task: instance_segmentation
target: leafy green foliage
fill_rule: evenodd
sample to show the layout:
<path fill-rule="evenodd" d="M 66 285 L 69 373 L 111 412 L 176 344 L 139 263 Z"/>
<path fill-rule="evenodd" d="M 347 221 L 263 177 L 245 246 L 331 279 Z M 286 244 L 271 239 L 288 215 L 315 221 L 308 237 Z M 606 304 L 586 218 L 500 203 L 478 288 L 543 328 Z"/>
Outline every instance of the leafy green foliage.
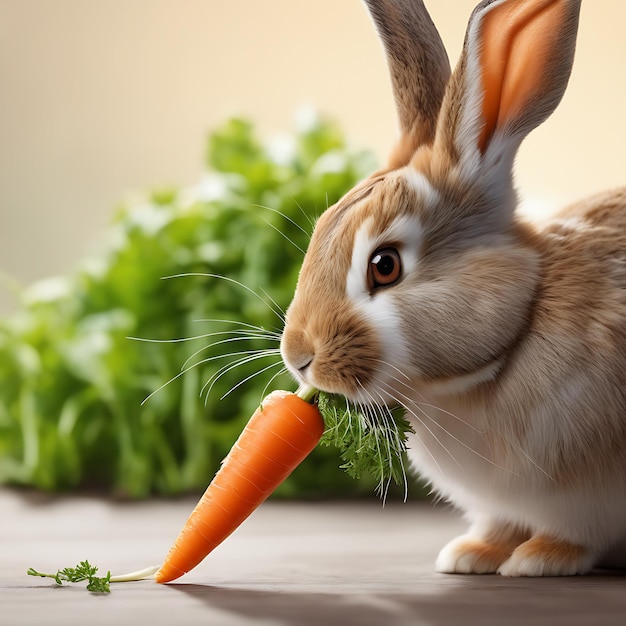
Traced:
<path fill-rule="evenodd" d="M 111 575 L 110 571 L 103 577 L 96 576 L 98 570 L 98 566 L 91 566 L 89 562 L 86 560 L 81 562 L 73 568 L 66 568 L 59 570 L 54 574 L 41 573 L 32 568 L 28 569 L 27 574 L 33 576 L 53 578 L 57 585 L 61 585 L 65 582 L 75 583 L 87 581 L 86 589 L 91 592 L 106 593 L 110 592 Z"/>
<path fill-rule="evenodd" d="M 320 393 L 318 399 L 318 407 L 324 419 L 326 429 L 320 443 L 327 446 L 334 446 L 338 448 L 344 462 L 342 466 L 352 478 L 361 479 L 365 474 L 373 477 L 379 494 L 385 497 L 392 481 L 406 488 L 407 478 L 404 467 L 407 437 L 413 430 L 404 415 L 404 411 L 401 407 L 367 406 L 352 405 L 342 396 Z"/>
<path fill-rule="evenodd" d="M 238 383 L 280 359 L 277 354 L 224 371 L 207 396 L 204 384 L 229 362 L 225 355 L 238 350 L 252 351 L 277 346 L 260 335 L 281 329 L 283 323 L 272 309 L 286 308 L 291 298 L 314 218 L 375 167 L 370 153 L 350 149 L 336 125 L 320 118 L 293 134 L 267 146 L 259 141 L 250 122 L 232 118 L 209 137 L 207 152 L 209 172 L 197 186 L 159 190 L 119 210 L 102 251 L 80 265 L 73 274 L 40 282 L 24 293 L 20 310 L 0 325 L 0 481 L 51 490 L 95 488 L 128 498 L 203 490 L 262 397 L 273 368 L 220 399 Z M 283 496 L 347 494 L 372 488 L 337 477 L 335 456 L 323 449 L 312 456 L 278 491 Z M 199 339 L 166 343 L 132 341 L 128 337 L 160 340 Z M 292 380 L 280 375 L 271 386 L 289 388 Z M 144 398 L 172 379 L 143 405 Z M 257 295 L 233 282 L 249 286 Z"/>

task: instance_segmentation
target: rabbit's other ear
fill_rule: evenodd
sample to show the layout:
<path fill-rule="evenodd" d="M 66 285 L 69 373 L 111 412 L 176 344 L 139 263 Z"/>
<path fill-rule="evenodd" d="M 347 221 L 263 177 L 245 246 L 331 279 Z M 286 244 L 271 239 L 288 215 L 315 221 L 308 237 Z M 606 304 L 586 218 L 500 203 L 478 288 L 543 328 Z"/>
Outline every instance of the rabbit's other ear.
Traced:
<path fill-rule="evenodd" d="M 491 165 L 500 163 L 509 168 L 522 139 L 552 113 L 562 98 L 570 76 L 574 55 L 581 0 L 483 0 L 475 9 L 470 19 L 461 58 L 448 87 L 438 124 L 436 145 L 444 149 L 451 161 L 461 165 L 466 174 L 476 175 L 475 168 L 486 161 Z"/>
<path fill-rule="evenodd" d="M 418 147 L 433 141 L 440 108 L 451 71 L 446 50 L 422 0 L 365 0 L 385 49 L 399 121 L 401 137 L 390 158 L 390 168 L 396 168 L 406 165 Z"/>

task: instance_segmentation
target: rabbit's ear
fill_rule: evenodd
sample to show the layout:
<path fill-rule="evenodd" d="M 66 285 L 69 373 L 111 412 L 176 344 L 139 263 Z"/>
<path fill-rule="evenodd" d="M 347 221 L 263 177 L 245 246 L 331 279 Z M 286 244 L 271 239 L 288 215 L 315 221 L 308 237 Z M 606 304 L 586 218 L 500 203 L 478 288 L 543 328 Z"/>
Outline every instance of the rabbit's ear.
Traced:
<path fill-rule="evenodd" d="M 407 164 L 415 151 L 421 145 L 433 142 L 437 120 L 451 70 L 447 54 L 440 36 L 427 11 L 422 0 L 365 0 L 385 49 L 401 131 L 400 141 L 390 159 L 390 168 L 400 167 Z"/>
<path fill-rule="evenodd" d="M 446 93 L 438 125 L 436 144 L 444 149 L 452 161 L 474 169 L 479 162 L 502 163 L 510 168 L 516 151 L 524 137 L 552 113 L 562 98 L 570 76 L 573 61 L 581 0 L 483 0 L 476 8 L 470 18 L 462 55 Z"/>

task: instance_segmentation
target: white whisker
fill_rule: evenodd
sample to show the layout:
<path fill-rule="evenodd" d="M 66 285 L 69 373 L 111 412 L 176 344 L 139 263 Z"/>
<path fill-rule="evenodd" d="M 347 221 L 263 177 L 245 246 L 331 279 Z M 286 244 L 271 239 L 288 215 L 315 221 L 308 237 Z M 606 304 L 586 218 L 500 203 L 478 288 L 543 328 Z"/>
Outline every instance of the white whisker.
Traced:
<path fill-rule="evenodd" d="M 508 468 L 502 466 L 473 448 L 464 441 L 452 433 L 430 415 L 415 401 L 411 401 L 413 405 L 417 409 L 419 409 L 423 416 L 427 418 L 430 422 L 443 431 L 446 435 L 466 449 L 478 457 L 495 467 L 501 470 L 516 476 L 520 475 Z M 460 467 L 460 465 L 454 456 L 443 446 L 446 451 Z M 423 420 L 419 421 L 424 425 Z"/>
<path fill-rule="evenodd" d="M 272 376 L 266 384 L 261 394 L 260 402 L 267 394 L 269 388 L 274 381 L 275 380 L 282 375 L 287 373 L 289 371 L 284 365 L 279 371 Z"/>
<path fill-rule="evenodd" d="M 287 235 L 283 232 L 277 227 L 270 222 L 266 220 L 264 220 L 267 225 L 273 229 L 279 234 L 288 242 L 296 248 L 304 257 L 305 251 Z"/>
<path fill-rule="evenodd" d="M 141 407 L 156 394 L 194 368 L 212 361 L 230 357 L 239 354 L 244 354 L 248 353 L 252 355 L 258 355 L 259 357 L 266 357 L 278 354 L 281 352 L 277 349 L 271 350 L 258 350 L 216 355 L 202 360 L 183 369 L 144 398 L 140 405 Z"/>
<path fill-rule="evenodd" d="M 256 292 L 248 286 L 241 282 L 230 277 L 217 274 L 198 272 L 187 272 L 189 273 L 184 273 L 166 276 L 162 277 L 162 280 L 169 280 L 177 278 L 192 277 L 196 277 L 213 278 L 225 281 L 233 284 L 247 291 L 270 309 L 280 320 L 284 325 L 284 315 L 279 306 L 277 310 L 271 306 Z"/>
<path fill-rule="evenodd" d="M 310 232 L 307 231 L 299 224 L 293 219 L 285 213 L 280 211 L 277 209 L 264 205 L 254 205 L 254 206 L 273 212 L 277 214 L 289 222 L 304 234 L 307 238 L 310 237 Z M 310 223 L 310 218 L 305 214 L 301 206 L 296 202 L 296 204 L 302 212 L 305 217 Z M 311 224 L 312 228 L 314 225 L 312 222 Z"/>
<path fill-rule="evenodd" d="M 369 391 L 356 379 L 357 384 L 368 402 L 359 402 L 357 412 L 365 422 L 364 428 L 369 429 L 373 435 L 377 453 L 376 457 L 381 464 L 386 460 L 389 467 L 378 466 L 380 481 L 376 489 L 380 496 L 384 505 L 388 496 L 391 480 L 396 478 L 395 459 L 400 464 L 405 501 L 408 496 L 408 481 L 404 463 L 404 455 L 406 451 L 406 443 L 400 436 L 398 426 L 390 408 L 381 392 L 377 390 Z M 382 444 L 386 450 L 380 449 Z M 394 400 L 398 405 L 402 404 Z"/>
<path fill-rule="evenodd" d="M 186 372 L 196 367 L 215 361 L 240 356 L 244 357 L 253 355 L 266 356 L 271 356 L 279 354 L 278 350 L 274 349 L 257 349 L 253 350 L 242 350 L 234 352 L 223 353 L 204 358 L 191 365 L 188 365 L 181 370 Z M 192 358 L 197 355 L 197 353 L 185 361 L 187 362 Z M 233 363 L 231 362 L 221 367 L 225 367 Z"/>
<path fill-rule="evenodd" d="M 408 498 L 408 479 L 404 464 L 404 455 L 406 452 L 406 441 L 401 441 L 399 437 L 397 428 L 394 428 L 394 432 L 395 436 L 394 440 L 395 448 L 395 452 L 399 459 L 403 477 L 404 499 L 403 497 L 405 503 Z M 381 402 L 380 406 L 384 407 L 386 414 L 384 417 L 387 424 L 394 424 L 394 419 L 391 410 L 385 402 L 381 392 L 376 392 L 379 397 Z"/>
<path fill-rule="evenodd" d="M 147 343 L 161 344 L 172 343 L 170 344 L 188 342 L 206 338 L 218 333 L 211 333 L 209 334 L 205 334 L 188 337 L 169 339 L 157 339 L 137 337 L 131 336 L 127 336 L 126 339 Z"/>
<path fill-rule="evenodd" d="M 232 337 L 215 342 L 207 345 L 197 350 L 191 355 L 187 358 L 183 365 L 181 369 L 185 369 L 188 363 L 197 356 L 203 352 L 216 346 L 231 343 L 255 340 L 260 339 L 265 339 L 262 337 L 251 337 L 248 336 L 244 337 Z M 253 350 L 256 352 L 266 351 L 268 349 L 263 349 L 261 350 Z M 227 356 L 232 356 L 238 353 L 231 353 Z M 240 351 L 242 354 L 249 351 Z"/>
<path fill-rule="evenodd" d="M 162 390 L 176 380 L 185 374 L 188 370 L 183 370 L 178 373 L 149 394 L 144 399 L 140 404 L 141 407 L 147 402 L 156 394 Z"/>
<path fill-rule="evenodd" d="M 267 358 L 271 356 L 276 356 L 276 352 L 262 351 L 257 353 L 242 357 L 242 358 L 223 366 L 207 380 L 200 392 L 200 396 L 204 395 L 206 390 L 206 396 L 207 400 L 212 389 L 219 379 L 226 374 L 236 368 L 241 366 L 263 358 Z"/>
<path fill-rule="evenodd" d="M 419 404 L 423 407 L 435 409 L 435 410 L 451 417 L 468 427 L 470 429 L 479 434 L 485 434 L 486 431 L 479 429 L 457 415 L 438 406 L 429 403 L 425 401 L 420 401 Z M 422 397 L 424 397 L 410 385 L 397 377 L 389 376 L 390 379 L 407 389 L 407 392 L 416 393 Z M 390 363 L 383 360 L 377 359 L 377 361 L 394 369 L 404 378 L 410 380 L 409 376 L 401 370 Z M 411 401 L 417 404 L 418 402 L 411 398 Z M 404 398 L 408 398 L 406 395 L 402 394 Z"/>
<path fill-rule="evenodd" d="M 315 221 L 304 209 L 300 203 L 298 203 L 294 198 L 294 202 L 304 217 L 308 222 L 311 228 L 311 232 L 306 233 L 310 238 L 311 234 L 315 227 Z"/>
<path fill-rule="evenodd" d="M 229 389 L 226 393 L 222 395 L 220 399 L 222 400 L 238 388 L 250 380 L 263 373 L 278 366 L 282 365 L 281 361 L 277 361 L 248 376 Z"/>
<path fill-rule="evenodd" d="M 195 323 L 217 323 L 240 326 L 248 329 L 257 331 L 260 333 L 267 334 L 268 337 L 275 337 L 280 338 L 282 333 L 278 330 L 269 330 L 261 326 L 235 320 L 222 319 L 216 318 L 200 318 L 192 320 Z"/>
<path fill-rule="evenodd" d="M 410 398 L 406 397 L 406 396 L 402 399 L 393 396 L 393 400 L 403 406 L 407 412 L 415 418 L 427 431 L 439 445 L 460 468 L 460 464 L 454 456 L 426 423 L 419 417 L 415 411 L 408 406 L 409 403 L 413 404 Z M 418 437 L 416 437 L 433 462 L 442 475 L 443 471 L 435 457 L 427 445 Z M 390 386 L 387 391 L 390 392 L 396 392 Z M 385 382 L 383 385 L 388 386 Z"/>
<path fill-rule="evenodd" d="M 556 480 L 540 466 L 520 447 L 518 447 L 519 450 L 524 457 L 537 469 L 541 472 L 550 480 L 554 482 Z"/>
<path fill-rule="evenodd" d="M 399 368 L 391 363 L 385 360 L 379 359 L 373 359 L 373 361 L 380 363 L 394 370 L 409 382 L 411 380 L 409 376 Z M 407 383 L 401 383 L 410 388 Z"/>
<path fill-rule="evenodd" d="M 478 428 L 468 422 L 456 414 L 444 409 L 439 406 L 431 404 L 423 400 L 423 395 L 413 390 L 414 393 L 418 393 L 421 399 L 418 404 L 422 407 L 429 408 L 433 409 L 458 421 L 462 424 L 476 433 L 481 435 L 485 435 L 486 431 Z"/>

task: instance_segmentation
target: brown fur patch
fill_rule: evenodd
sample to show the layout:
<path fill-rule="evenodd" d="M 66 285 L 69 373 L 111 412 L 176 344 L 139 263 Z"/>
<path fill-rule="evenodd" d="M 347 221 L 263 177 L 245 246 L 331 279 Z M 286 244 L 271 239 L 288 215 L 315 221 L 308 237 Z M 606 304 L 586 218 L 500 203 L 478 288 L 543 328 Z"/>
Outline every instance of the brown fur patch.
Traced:
<path fill-rule="evenodd" d="M 472 560 L 471 573 L 480 574 L 494 573 L 511 555 L 516 546 L 508 543 L 489 543 L 477 540 L 475 541 L 468 540 L 467 542 L 458 546 L 459 559 L 467 559 Z"/>
<path fill-rule="evenodd" d="M 515 551 L 515 555 L 520 561 L 524 559 L 540 560 L 546 562 L 546 569 L 556 566 L 560 569 L 567 569 L 568 564 L 576 564 L 586 555 L 587 551 L 583 546 L 578 545 L 543 535 L 538 535 L 521 544 Z"/>

